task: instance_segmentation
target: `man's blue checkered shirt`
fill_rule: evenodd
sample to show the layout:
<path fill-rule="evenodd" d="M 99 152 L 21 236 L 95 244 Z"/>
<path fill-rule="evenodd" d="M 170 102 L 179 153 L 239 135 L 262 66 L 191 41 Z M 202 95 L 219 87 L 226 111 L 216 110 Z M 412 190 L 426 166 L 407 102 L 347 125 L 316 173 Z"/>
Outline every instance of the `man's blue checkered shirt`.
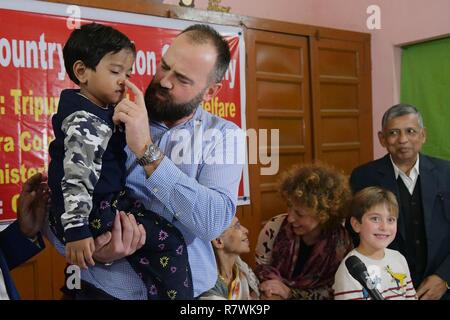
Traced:
<path fill-rule="evenodd" d="M 128 172 L 126 184 L 131 191 L 133 197 L 141 201 L 146 208 L 161 215 L 180 229 L 186 240 L 193 279 L 194 295 L 197 296 L 213 287 L 217 279 L 217 272 L 215 258 L 210 242 L 222 233 L 231 222 L 236 210 L 238 188 L 243 166 L 242 158 L 245 152 L 242 134 L 237 138 L 233 137 L 238 129 L 233 123 L 212 115 L 199 107 L 192 118 L 185 123 L 170 129 L 160 123 L 151 122 L 151 133 L 153 142 L 163 151 L 165 157 L 151 176 L 147 178 L 143 168 L 136 164 L 136 157 L 126 148 L 128 158 L 126 164 Z M 97 265 L 81 272 L 82 279 L 88 282 L 119 299 L 147 299 L 146 287 L 125 259 L 121 259 L 108 266 Z"/>

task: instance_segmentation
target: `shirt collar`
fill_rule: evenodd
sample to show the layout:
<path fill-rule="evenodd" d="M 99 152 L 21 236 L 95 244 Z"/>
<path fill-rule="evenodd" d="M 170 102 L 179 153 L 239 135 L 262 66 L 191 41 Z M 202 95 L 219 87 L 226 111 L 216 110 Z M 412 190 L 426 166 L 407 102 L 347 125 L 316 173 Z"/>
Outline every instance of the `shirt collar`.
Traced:
<path fill-rule="evenodd" d="M 394 162 L 391 155 L 390 154 L 390 159 L 394 169 L 395 177 L 397 180 L 399 175 L 403 175 L 409 178 L 413 179 L 419 175 L 419 159 L 420 159 L 419 155 L 417 155 L 417 159 L 415 164 L 411 170 L 409 176 L 399 169 L 398 167 Z"/>

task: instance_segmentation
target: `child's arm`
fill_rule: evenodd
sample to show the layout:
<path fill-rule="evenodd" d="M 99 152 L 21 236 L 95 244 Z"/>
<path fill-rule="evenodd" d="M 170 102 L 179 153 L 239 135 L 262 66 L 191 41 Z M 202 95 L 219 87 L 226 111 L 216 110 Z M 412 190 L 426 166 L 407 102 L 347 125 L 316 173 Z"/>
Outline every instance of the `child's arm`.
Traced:
<path fill-rule="evenodd" d="M 65 249 L 66 251 L 66 259 L 70 264 L 74 264 L 80 267 L 85 269 L 89 266 L 96 265 L 92 257 L 95 247 L 94 241 L 92 237 L 91 237 L 80 240 L 66 243 Z"/>
<path fill-rule="evenodd" d="M 79 111 L 72 114 L 65 119 L 62 124 L 62 130 L 66 135 L 64 140 L 65 150 L 63 166 L 64 170 L 64 176 L 61 183 L 64 200 L 65 211 L 61 217 L 62 224 L 64 228 L 66 243 L 74 242 L 91 237 L 88 220 L 92 207 L 92 197 L 95 186 L 98 181 L 102 164 L 102 157 L 105 150 L 112 135 L 112 131 L 105 121 L 94 115 L 85 111 Z M 82 251 L 87 253 L 89 246 L 85 240 Z M 81 249 L 80 245 L 70 245 L 70 247 Z"/>

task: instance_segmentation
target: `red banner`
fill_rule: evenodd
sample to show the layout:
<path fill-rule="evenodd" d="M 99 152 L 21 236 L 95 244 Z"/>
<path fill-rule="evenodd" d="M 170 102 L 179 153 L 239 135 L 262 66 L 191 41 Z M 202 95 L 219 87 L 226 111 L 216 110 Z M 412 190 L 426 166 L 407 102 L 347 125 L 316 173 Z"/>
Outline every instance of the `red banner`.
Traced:
<path fill-rule="evenodd" d="M 10 220 L 15 218 L 17 197 L 23 182 L 37 172 L 47 172 L 48 160 L 48 146 L 53 137 L 51 118 L 57 109 L 60 93 L 64 88 L 75 87 L 66 74 L 63 62 L 62 49 L 66 40 L 72 31 L 68 26 L 66 16 L 5 9 L 0 9 L 0 23 L 2 27 L 0 39 L 0 220 Z M 179 33 L 179 27 L 169 28 L 159 26 L 145 25 L 96 20 L 96 22 L 107 24 L 121 31 L 135 42 L 137 53 L 131 81 L 144 91 L 151 80 L 163 52 L 170 43 L 172 38 Z M 232 59 L 224 81 L 224 85 L 218 96 L 211 102 L 205 103 L 203 107 L 212 113 L 232 121 L 241 127 L 243 114 L 241 102 L 240 45 L 241 38 L 237 35 L 225 35 L 230 44 Z M 244 196 L 244 186 L 241 182 L 239 196 Z M 93 19 L 81 19 L 81 25 Z"/>

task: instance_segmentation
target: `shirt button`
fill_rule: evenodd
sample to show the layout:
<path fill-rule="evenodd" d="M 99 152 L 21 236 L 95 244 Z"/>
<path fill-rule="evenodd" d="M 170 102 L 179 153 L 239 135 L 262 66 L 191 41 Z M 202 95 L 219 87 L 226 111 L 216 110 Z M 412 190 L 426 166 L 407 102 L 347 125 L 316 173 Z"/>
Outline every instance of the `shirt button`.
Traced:
<path fill-rule="evenodd" d="M 159 191 L 158 188 L 156 188 L 156 187 L 151 190 L 155 193 L 157 193 Z"/>
<path fill-rule="evenodd" d="M 419 225 L 419 221 L 418 220 L 414 220 L 413 224 L 414 222 L 414 225 Z"/>
<path fill-rule="evenodd" d="M 416 240 L 416 244 L 419 245 L 420 245 L 420 240 Z"/>

